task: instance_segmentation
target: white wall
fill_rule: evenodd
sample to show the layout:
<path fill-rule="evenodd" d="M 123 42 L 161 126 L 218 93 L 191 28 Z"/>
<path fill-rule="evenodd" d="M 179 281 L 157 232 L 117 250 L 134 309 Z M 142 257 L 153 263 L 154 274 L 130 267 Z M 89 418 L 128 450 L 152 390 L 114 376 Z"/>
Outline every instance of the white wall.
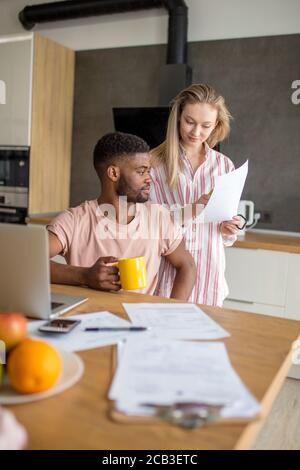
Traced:
<path fill-rule="evenodd" d="M 219 39 L 276 35 L 300 33 L 300 0 L 213 0 L 186 0 L 189 10 L 189 41 L 195 41 Z M 80 50 L 155 44 L 165 43 L 167 39 L 167 26 L 168 14 L 163 8 L 123 14 L 107 15 L 97 17 L 44 24 L 39 24 L 35 27 L 35 31 L 41 31 L 45 35 L 76 50 Z M 17 14 L 24 6 L 48 2 L 52 0 L 1 0 L 0 35 L 19 33 L 24 31 L 17 18 Z"/>

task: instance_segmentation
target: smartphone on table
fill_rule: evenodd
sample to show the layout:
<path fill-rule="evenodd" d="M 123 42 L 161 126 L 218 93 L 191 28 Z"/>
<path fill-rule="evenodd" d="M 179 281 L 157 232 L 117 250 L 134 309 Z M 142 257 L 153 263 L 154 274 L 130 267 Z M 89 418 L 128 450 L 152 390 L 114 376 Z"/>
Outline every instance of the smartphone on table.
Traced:
<path fill-rule="evenodd" d="M 66 319 L 54 319 L 50 321 L 39 327 L 38 329 L 40 332 L 51 333 L 67 333 L 74 329 L 81 321 L 80 320 Z"/>

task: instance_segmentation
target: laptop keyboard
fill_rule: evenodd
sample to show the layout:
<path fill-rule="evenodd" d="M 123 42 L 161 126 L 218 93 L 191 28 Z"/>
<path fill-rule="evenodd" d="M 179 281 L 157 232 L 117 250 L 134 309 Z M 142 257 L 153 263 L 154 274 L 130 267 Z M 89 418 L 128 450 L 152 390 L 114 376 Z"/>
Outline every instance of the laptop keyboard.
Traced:
<path fill-rule="evenodd" d="M 58 302 L 51 302 L 51 310 L 53 310 L 63 305 L 64 305 L 64 303 Z"/>

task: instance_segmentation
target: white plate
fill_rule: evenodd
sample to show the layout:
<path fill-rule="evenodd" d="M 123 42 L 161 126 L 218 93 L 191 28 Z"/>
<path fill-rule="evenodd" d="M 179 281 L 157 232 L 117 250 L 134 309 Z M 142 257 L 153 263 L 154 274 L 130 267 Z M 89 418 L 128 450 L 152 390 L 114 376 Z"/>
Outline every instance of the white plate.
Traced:
<path fill-rule="evenodd" d="M 63 364 L 63 368 L 61 377 L 57 384 L 50 389 L 44 392 L 31 394 L 21 394 L 13 390 L 9 384 L 5 382 L 0 388 L 0 404 L 5 405 L 21 404 L 44 399 L 45 398 L 50 397 L 65 390 L 75 384 L 81 377 L 84 370 L 84 366 L 83 362 L 79 356 L 71 352 L 60 350 L 59 351 Z"/>

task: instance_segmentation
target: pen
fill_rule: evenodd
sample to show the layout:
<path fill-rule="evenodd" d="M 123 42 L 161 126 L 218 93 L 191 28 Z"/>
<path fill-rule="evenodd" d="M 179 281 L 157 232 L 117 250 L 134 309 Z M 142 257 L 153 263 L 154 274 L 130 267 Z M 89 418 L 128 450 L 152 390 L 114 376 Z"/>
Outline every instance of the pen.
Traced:
<path fill-rule="evenodd" d="M 136 326 L 133 326 L 129 327 L 88 327 L 83 331 L 91 331 L 89 332 L 96 331 L 101 331 L 105 332 L 114 331 L 145 331 L 151 329 L 148 327 L 142 327 Z"/>

